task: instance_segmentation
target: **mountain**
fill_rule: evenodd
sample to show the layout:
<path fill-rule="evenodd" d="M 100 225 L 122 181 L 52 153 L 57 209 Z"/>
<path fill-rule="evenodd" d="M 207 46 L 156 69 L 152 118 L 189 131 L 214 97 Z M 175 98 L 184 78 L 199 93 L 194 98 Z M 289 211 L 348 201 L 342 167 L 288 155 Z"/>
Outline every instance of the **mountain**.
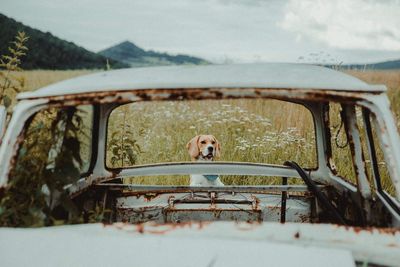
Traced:
<path fill-rule="evenodd" d="M 8 48 L 10 45 L 18 31 L 24 31 L 29 38 L 26 44 L 28 48 L 27 55 L 22 58 L 22 69 L 100 69 L 105 68 L 107 59 L 103 56 L 87 50 L 74 44 L 74 43 L 63 40 L 54 36 L 50 33 L 34 29 L 16 21 L 0 13 L 0 55 L 5 55 L 9 54 Z M 128 67 L 128 65 L 111 59 L 109 62 L 112 68 Z"/>
<path fill-rule="evenodd" d="M 203 59 L 186 55 L 172 55 L 165 53 L 161 53 L 150 50 L 145 50 L 128 41 L 126 41 L 101 51 L 98 53 L 108 58 L 120 61 L 124 63 L 128 64 L 133 67 L 149 66 L 170 65 L 178 65 L 187 64 L 191 65 L 210 64 L 209 62 Z"/>
<path fill-rule="evenodd" d="M 356 64 L 346 65 L 342 67 L 353 69 L 359 69 L 378 70 L 385 70 L 396 69 L 400 69 L 400 60 L 393 60 L 391 61 L 386 61 L 377 63 L 367 64 Z"/>

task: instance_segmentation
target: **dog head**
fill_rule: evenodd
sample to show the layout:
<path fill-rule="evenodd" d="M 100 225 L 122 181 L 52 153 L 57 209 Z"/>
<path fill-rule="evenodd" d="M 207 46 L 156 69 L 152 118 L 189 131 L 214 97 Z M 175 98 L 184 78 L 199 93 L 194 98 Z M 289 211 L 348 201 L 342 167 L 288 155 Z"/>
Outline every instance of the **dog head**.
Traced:
<path fill-rule="evenodd" d="M 220 156 L 220 145 L 217 139 L 212 135 L 198 135 L 193 138 L 187 143 L 187 147 L 189 154 L 191 157 L 192 161 L 199 160 L 206 160 L 211 161 Z"/>

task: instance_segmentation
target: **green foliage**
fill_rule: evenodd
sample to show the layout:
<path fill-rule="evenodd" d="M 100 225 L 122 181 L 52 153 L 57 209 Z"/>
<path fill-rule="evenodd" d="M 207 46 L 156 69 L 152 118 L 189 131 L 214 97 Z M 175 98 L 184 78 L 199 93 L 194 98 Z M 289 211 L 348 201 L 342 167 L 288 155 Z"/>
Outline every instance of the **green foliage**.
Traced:
<path fill-rule="evenodd" d="M 29 37 L 23 32 L 18 32 L 15 39 L 12 43 L 13 45 L 8 47 L 9 54 L 2 54 L 0 57 L 0 68 L 4 69 L 4 71 L 0 71 L 0 79 L 1 83 L 0 92 L 0 104 L 4 105 L 8 110 L 12 106 L 13 100 L 13 94 L 20 92 L 24 88 L 25 82 L 24 78 L 12 74 L 12 72 L 21 71 L 21 58 L 26 55 L 26 51 L 29 49 L 25 45 Z"/>
<path fill-rule="evenodd" d="M 23 134 L 23 140 L 17 154 L 16 164 L 10 173 L 9 183 L 0 201 L 0 226 L 38 226 L 60 224 L 56 207 L 61 207 L 69 213 L 68 222 L 81 222 L 82 214 L 64 189 L 66 185 L 79 179 L 82 162 L 80 154 L 81 144 L 78 139 L 82 120 L 78 110 L 74 107 L 59 109 L 51 109 L 36 114 Z"/>
<path fill-rule="evenodd" d="M 22 68 L 27 69 L 104 69 L 106 64 L 106 58 L 103 56 L 89 51 L 70 42 L 58 38 L 47 32 L 45 33 L 41 31 L 31 28 L 1 14 L 0 15 L 0 54 L 5 54 L 8 50 L 8 44 L 17 31 L 23 31 L 29 36 L 30 36 L 28 45 L 34 53 L 30 53 L 22 63 Z M 110 64 L 115 68 L 127 67 L 127 65 L 114 60 L 110 60 Z"/>
<path fill-rule="evenodd" d="M 25 32 L 18 32 L 17 37 L 16 35 L 15 39 L 16 40 L 11 43 L 15 46 L 13 47 L 8 47 L 8 48 L 10 55 L 2 55 L 0 61 L 0 67 L 4 67 L 6 69 L 10 71 L 18 71 L 22 69 L 18 66 L 21 64 L 21 57 L 26 55 L 25 51 L 29 50 L 28 49 L 25 45 L 26 41 L 30 38 L 26 36 Z"/>
<path fill-rule="evenodd" d="M 115 129 L 112 133 L 108 142 L 108 149 L 111 153 L 111 159 L 110 159 L 112 168 L 118 167 L 131 166 L 136 164 L 139 155 L 142 151 L 135 137 L 134 129 L 131 125 L 127 123 L 127 118 L 126 118 L 128 111 L 127 106 L 123 106 L 123 112 L 119 114 L 122 115 L 122 119 L 118 121 Z M 140 129 L 138 135 L 140 136 L 144 134 L 144 130 Z"/>

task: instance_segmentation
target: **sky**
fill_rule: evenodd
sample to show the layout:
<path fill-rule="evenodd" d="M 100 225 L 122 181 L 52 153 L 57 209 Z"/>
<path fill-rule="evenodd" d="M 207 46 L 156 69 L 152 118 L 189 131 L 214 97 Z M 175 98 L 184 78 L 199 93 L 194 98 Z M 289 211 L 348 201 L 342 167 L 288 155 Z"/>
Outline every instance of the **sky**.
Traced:
<path fill-rule="evenodd" d="M 182 53 L 204 58 L 216 63 L 269 62 L 344 63 L 370 63 L 393 59 L 400 59 L 400 0 L 112 0 L 0 0 L 0 12 L 20 22 L 72 42 L 89 50 L 97 52 L 123 41 L 128 40 L 143 48 L 174 54 Z"/>

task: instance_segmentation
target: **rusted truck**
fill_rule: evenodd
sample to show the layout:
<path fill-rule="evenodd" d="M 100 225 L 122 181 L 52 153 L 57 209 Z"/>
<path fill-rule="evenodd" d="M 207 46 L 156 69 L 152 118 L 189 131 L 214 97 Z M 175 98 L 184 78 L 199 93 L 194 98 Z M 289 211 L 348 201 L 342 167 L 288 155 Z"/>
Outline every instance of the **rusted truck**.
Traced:
<path fill-rule="evenodd" d="M 88 222 L 90 216 L 101 214 L 101 223 L 28 229 L 0 228 L 0 248 L 2 260 L 15 266 L 30 263 L 61 266 L 123 263 L 176 266 L 235 266 L 267 264 L 273 266 L 376 266 L 400 266 L 400 147 L 399 136 L 384 85 L 371 85 L 344 73 L 319 66 L 282 63 L 162 67 L 115 70 L 92 74 L 60 82 L 32 92 L 21 93 L 2 140 L 0 151 L 0 184 L 3 198 L 11 187 L 30 186 L 40 181 L 36 191 L 45 196 L 46 212 L 58 220 L 68 220 L 73 212 L 62 204 L 66 197 L 77 213 L 84 214 L 82 222 Z M 115 143 L 115 153 L 110 156 L 113 144 L 109 129 L 115 118 L 110 119 L 114 111 L 123 106 L 141 103 L 203 103 L 220 107 L 229 102 L 231 106 L 242 100 L 251 105 L 252 101 L 277 101 L 300 106 L 310 115 L 313 147 L 305 153 L 301 144 L 296 150 L 299 154 L 285 154 L 283 162 L 271 162 L 258 158 L 242 162 L 227 161 L 203 162 L 176 161 L 166 162 L 140 162 L 140 149 L 135 142 L 123 136 L 115 139 L 126 143 L 122 146 Z M 166 181 L 177 175 L 187 177 L 192 174 L 217 175 L 221 177 L 244 177 L 245 181 L 262 176 L 262 184 L 227 183 L 223 186 L 191 186 L 183 184 L 152 184 L 148 182 L 134 183 L 135 177 L 141 177 L 142 181 L 162 175 Z M 150 108 L 130 111 L 139 116 L 157 111 Z M 12 252 L 30 250 L 25 258 Z M 277 118 L 286 119 L 284 108 Z M 302 165 L 308 162 L 307 156 L 313 157 L 313 164 Z M 80 134 L 74 134 L 79 128 L 86 127 Z M 47 257 L 32 257 L 45 252 Z M 263 142 L 280 142 L 259 138 Z M 271 146 L 265 146 L 265 156 Z M 339 148 L 347 151 L 335 154 Z M 2 129 L 6 122 L 3 114 Z M 53 186 L 54 179 L 61 182 Z M 174 134 L 179 139 L 180 131 Z M 280 143 L 273 148 L 279 150 Z"/>

